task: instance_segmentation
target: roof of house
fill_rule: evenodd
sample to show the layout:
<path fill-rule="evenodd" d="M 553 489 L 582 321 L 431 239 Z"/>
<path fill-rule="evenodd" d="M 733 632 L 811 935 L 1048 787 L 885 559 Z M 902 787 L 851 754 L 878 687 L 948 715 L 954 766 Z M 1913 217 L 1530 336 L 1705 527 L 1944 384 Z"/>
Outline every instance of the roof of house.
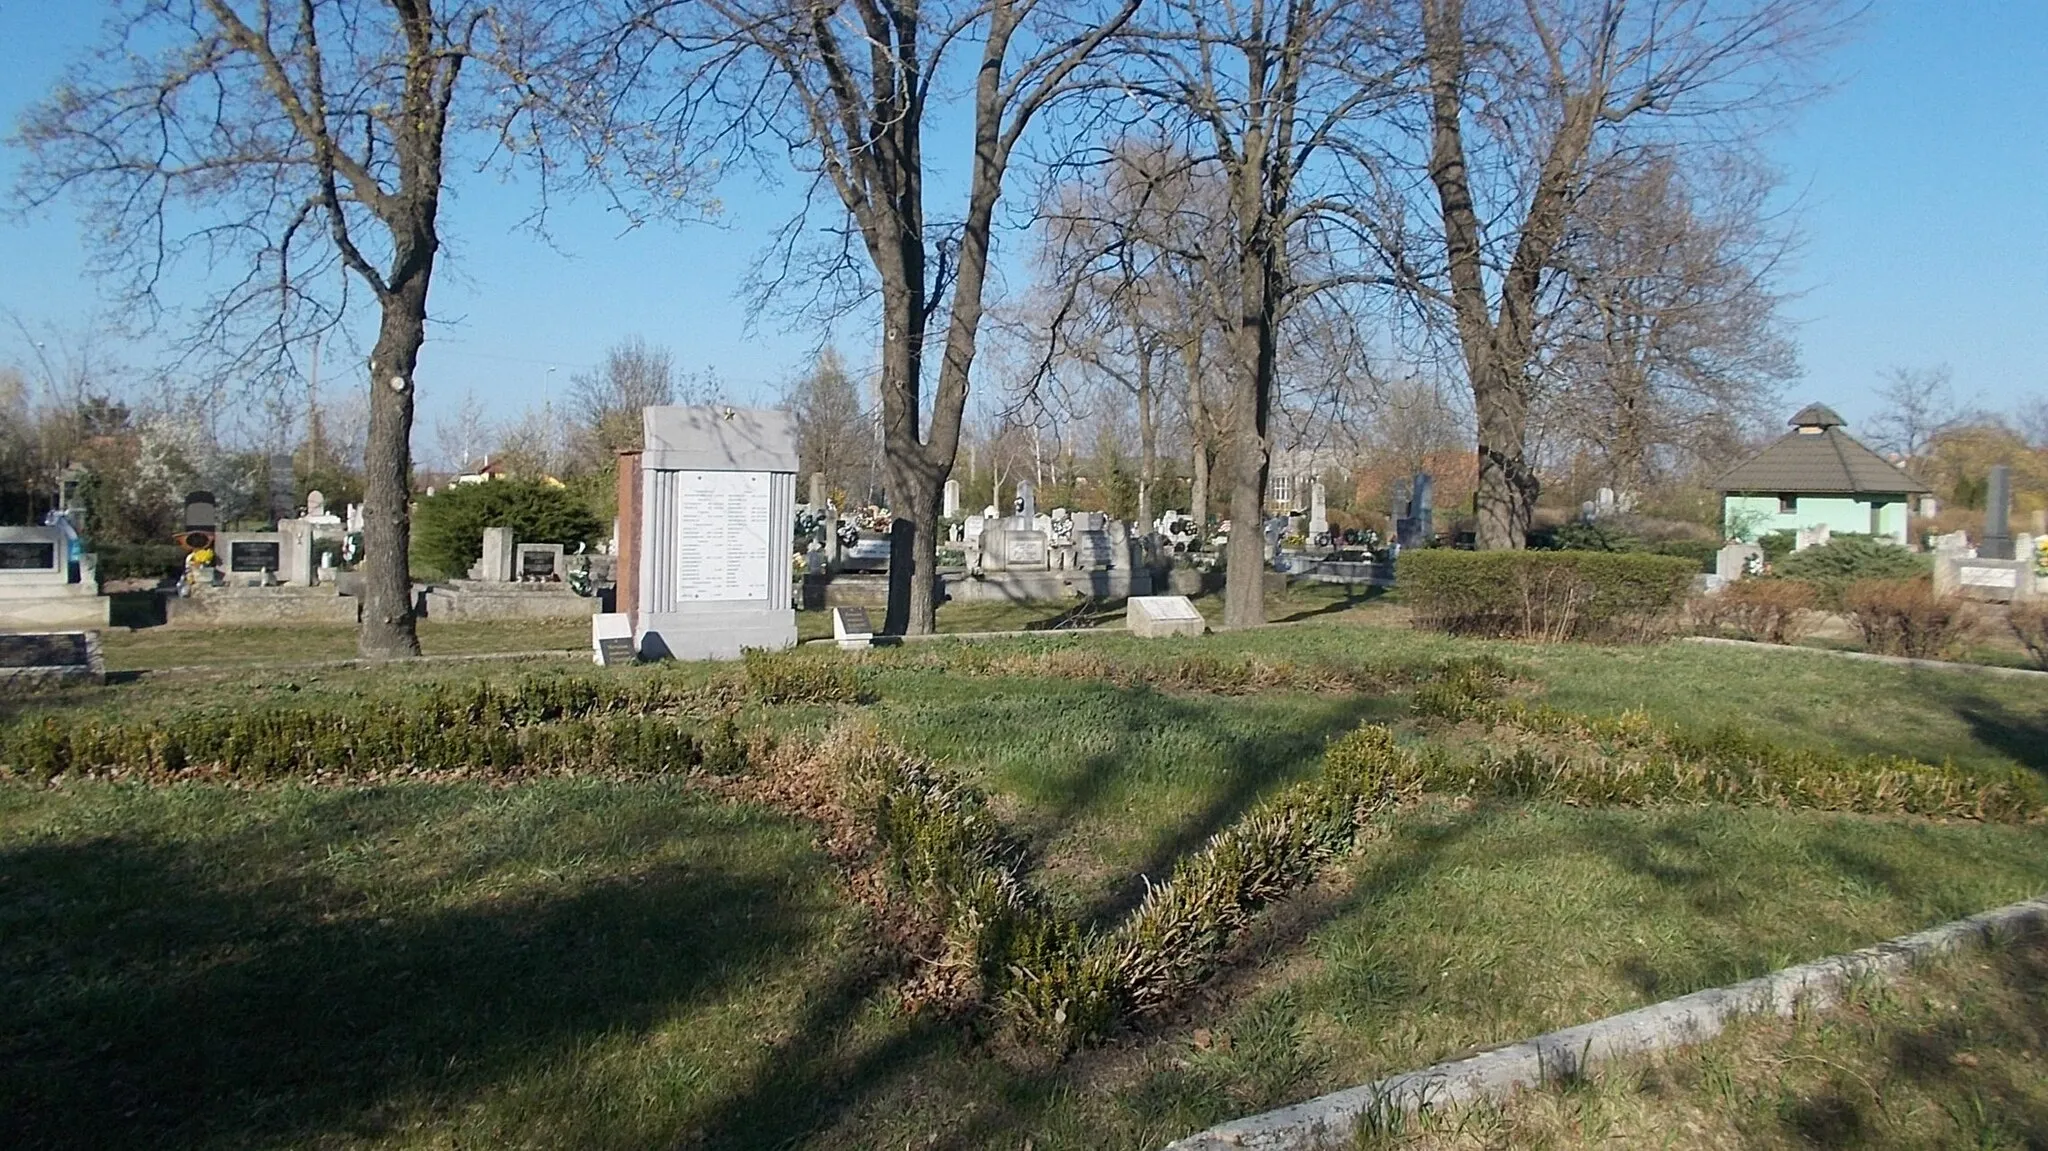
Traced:
<path fill-rule="evenodd" d="M 1721 492 L 1894 494 L 1932 492 L 1930 486 L 1877 454 L 1843 431 L 1844 421 L 1834 411 L 1818 403 L 1807 406 L 1788 421 L 1795 429 L 1719 478 L 1714 486 Z"/>

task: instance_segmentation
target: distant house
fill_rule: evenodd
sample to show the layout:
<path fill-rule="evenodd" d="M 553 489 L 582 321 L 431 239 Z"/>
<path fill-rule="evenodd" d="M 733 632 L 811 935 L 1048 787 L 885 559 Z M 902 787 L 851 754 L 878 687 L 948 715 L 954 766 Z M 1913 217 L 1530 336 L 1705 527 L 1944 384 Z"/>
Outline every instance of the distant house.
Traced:
<path fill-rule="evenodd" d="M 1932 492 L 1930 487 L 1846 434 L 1842 418 L 1825 405 L 1811 404 L 1789 420 L 1794 430 L 1721 477 L 1714 485 L 1722 495 L 1724 523 L 1729 534 L 1751 541 L 1771 532 L 1826 526 L 1833 532 L 1866 533 L 1908 543 L 1908 510 L 1912 496 Z"/>

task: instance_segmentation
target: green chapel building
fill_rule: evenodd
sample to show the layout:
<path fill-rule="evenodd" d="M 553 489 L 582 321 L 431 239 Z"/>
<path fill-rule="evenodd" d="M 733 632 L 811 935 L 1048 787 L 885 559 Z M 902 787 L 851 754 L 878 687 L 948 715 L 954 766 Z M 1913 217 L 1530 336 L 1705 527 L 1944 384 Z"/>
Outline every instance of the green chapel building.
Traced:
<path fill-rule="evenodd" d="M 1833 532 L 1865 533 L 1909 545 L 1908 526 L 1911 499 L 1933 489 L 1845 433 L 1843 418 L 1823 404 L 1810 404 L 1791 418 L 1792 431 L 1719 478 L 1715 486 L 1722 496 L 1724 531 L 1749 542 L 1772 532 L 1826 526 Z"/>

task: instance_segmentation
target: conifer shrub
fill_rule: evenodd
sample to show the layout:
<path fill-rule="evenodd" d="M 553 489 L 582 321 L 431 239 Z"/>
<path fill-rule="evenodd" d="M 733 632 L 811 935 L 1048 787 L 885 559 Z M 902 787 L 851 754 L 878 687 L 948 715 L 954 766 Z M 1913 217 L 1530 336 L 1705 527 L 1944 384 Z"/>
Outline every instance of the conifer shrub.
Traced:
<path fill-rule="evenodd" d="M 1773 576 L 1813 584 L 1820 598 L 1820 605 L 1831 610 L 1847 610 L 1842 597 L 1852 583 L 1871 580 L 1906 580 L 1931 575 L 1931 562 L 1928 556 L 1914 553 L 1888 539 L 1848 534 L 1834 536 L 1827 544 L 1796 551 L 1772 561 Z"/>
<path fill-rule="evenodd" d="M 1505 551 L 1469 552 L 1446 549 L 1404 551 L 1396 565 L 1399 594 L 1412 607 L 1417 626 L 1458 635 L 1497 638 L 1639 642 L 1659 637 L 1669 631 L 1693 581 L 1694 565 L 1683 557 L 1583 551 Z"/>

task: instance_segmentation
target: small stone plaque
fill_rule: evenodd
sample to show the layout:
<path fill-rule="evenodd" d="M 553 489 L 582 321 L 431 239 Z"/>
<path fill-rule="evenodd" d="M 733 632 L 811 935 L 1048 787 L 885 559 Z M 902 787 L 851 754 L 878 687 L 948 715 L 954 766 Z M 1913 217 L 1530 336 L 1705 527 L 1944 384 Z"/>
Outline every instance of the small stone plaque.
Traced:
<path fill-rule="evenodd" d="M 278 541 L 234 541 L 229 544 L 229 570 L 236 573 L 279 572 L 281 562 L 281 545 Z"/>
<path fill-rule="evenodd" d="M 1206 621 L 1186 596 L 1150 596 L 1130 598 L 1127 607 L 1127 626 L 1133 635 L 1145 638 L 1159 638 L 1171 636 L 1202 636 Z"/>
<path fill-rule="evenodd" d="M 14 669 L 40 667 L 82 667 L 90 665 L 90 650 L 86 635 L 81 632 L 65 633 L 19 634 L 0 635 L 0 668 Z"/>
<path fill-rule="evenodd" d="M 619 666 L 635 664 L 638 660 L 637 644 L 630 617 L 627 613 L 601 613 L 592 616 L 593 649 L 595 661 L 602 666 Z"/>
<path fill-rule="evenodd" d="M 519 576 L 523 579 L 552 579 L 556 573 L 555 553 L 553 549 L 530 548 L 520 550 L 520 558 Z"/>
<path fill-rule="evenodd" d="M 835 638 L 842 649 L 853 650 L 870 646 L 873 638 L 873 629 L 867 610 L 864 606 L 833 608 Z"/>
<path fill-rule="evenodd" d="M 17 571 L 51 571 L 57 568 L 57 547 L 54 541 L 31 541 L 0 541 L 0 570 Z"/>
<path fill-rule="evenodd" d="M 2017 589 L 2019 572 L 2016 568 L 1964 565 L 1959 570 L 1959 583 L 1970 586 L 2011 590 Z"/>
<path fill-rule="evenodd" d="M 1034 531 L 1015 531 L 1004 534 L 1005 562 L 1010 568 L 1043 568 L 1047 565 L 1048 545 L 1046 534 Z"/>

